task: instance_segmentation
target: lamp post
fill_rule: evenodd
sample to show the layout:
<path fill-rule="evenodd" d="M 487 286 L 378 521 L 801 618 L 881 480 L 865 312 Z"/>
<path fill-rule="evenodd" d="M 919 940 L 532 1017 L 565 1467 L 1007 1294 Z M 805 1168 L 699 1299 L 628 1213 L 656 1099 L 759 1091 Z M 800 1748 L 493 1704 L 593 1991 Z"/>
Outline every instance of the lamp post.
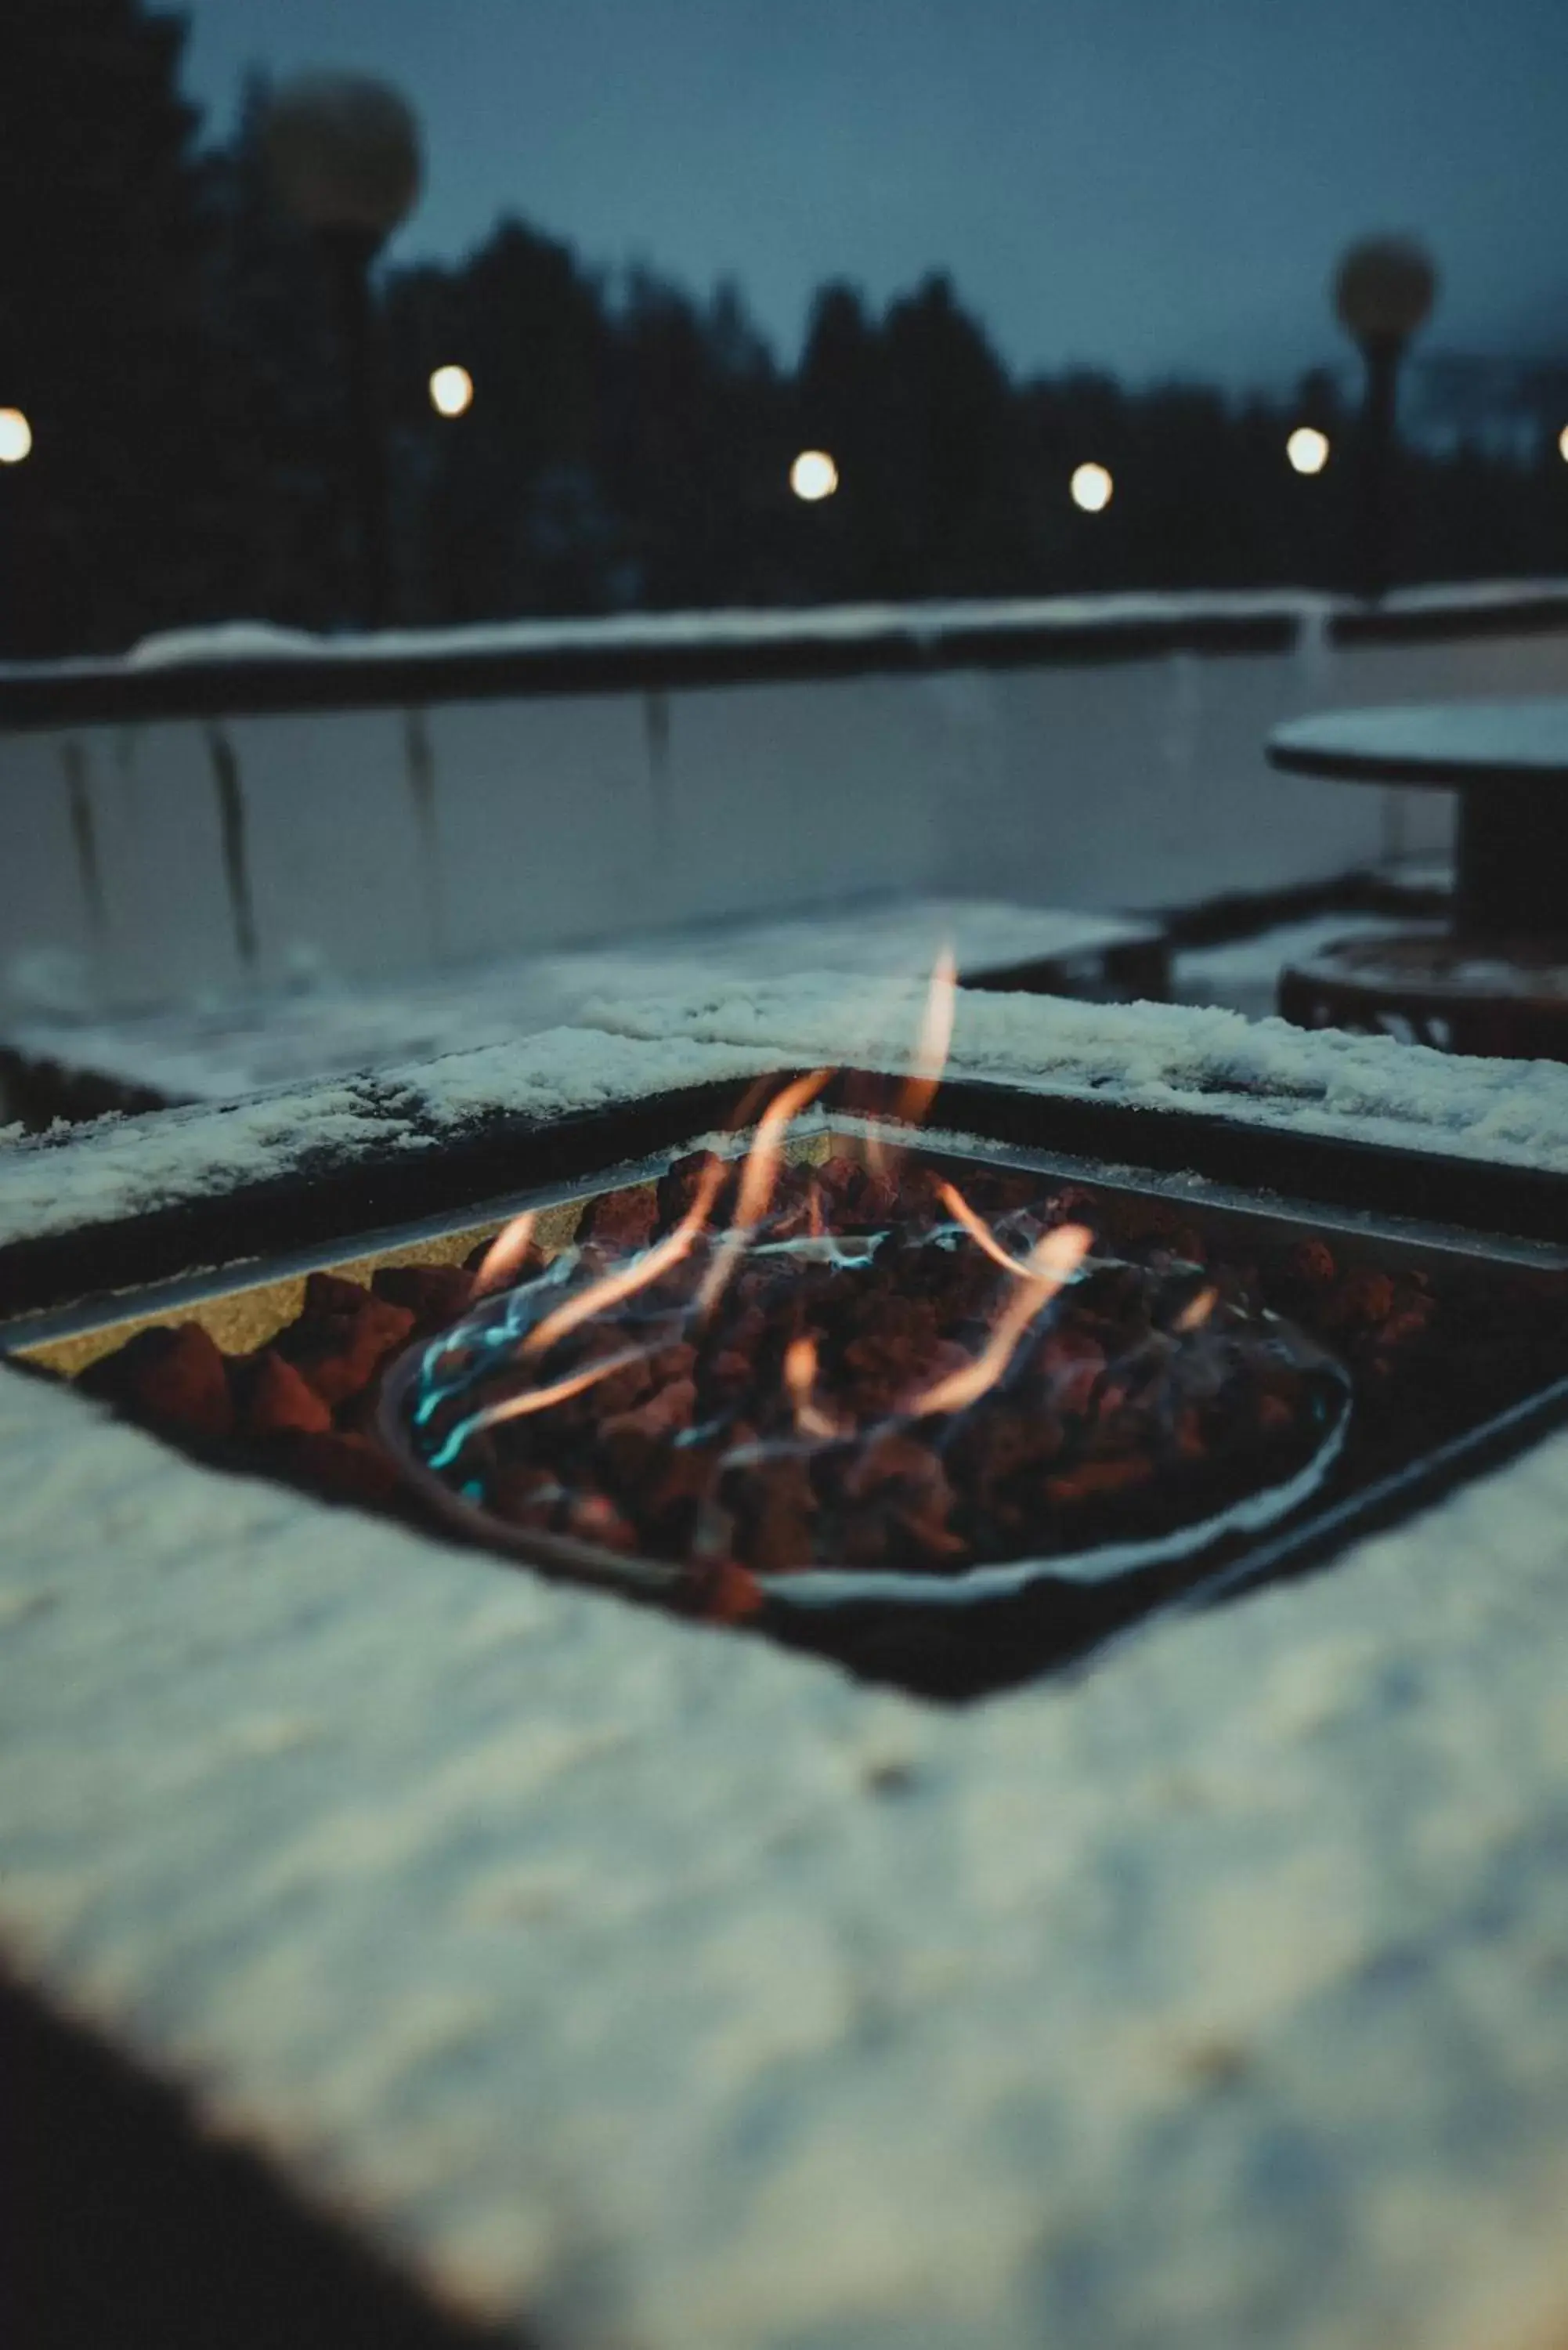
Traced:
<path fill-rule="evenodd" d="M 1397 443 L 1397 409 L 1399 369 L 1410 338 L 1430 314 L 1438 284 L 1435 267 L 1423 247 L 1411 239 L 1380 236 L 1356 243 L 1342 255 L 1334 281 L 1334 303 L 1339 320 L 1362 349 L 1366 372 L 1359 438 L 1356 588 L 1370 601 L 1385 595 L 1391 581 L 1392 491 Z"/>
<path fill-rule="evenodd" d="M 417 121 L 399 92 L 375 79 L 343 74 L 310 73 L 281 86 L 271 102 L 265 126 L 265 151 L 274 185 L 284 206 L 315 234 L 331 279 L 346 356 L 350 477 L 358 541 L 361 611 L 366 626 L 379 627 L 389 619 L 391 591 L 386 426 L 377 365 L 369 269 L 387 238 L 410 212 L 419 193 L 421 166 Z"/>

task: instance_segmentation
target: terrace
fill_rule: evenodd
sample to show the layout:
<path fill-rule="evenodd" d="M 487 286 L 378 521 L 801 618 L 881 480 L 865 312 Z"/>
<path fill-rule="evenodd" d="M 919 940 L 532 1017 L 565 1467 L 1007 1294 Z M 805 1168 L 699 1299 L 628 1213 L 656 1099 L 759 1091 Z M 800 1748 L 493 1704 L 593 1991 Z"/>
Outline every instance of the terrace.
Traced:
<path fill-rule="evenodd" d="M 28 5 L 0 89 L 14 236 L 1 266 L 0 596 L 0 2337 L 21 2349 L 648 2350 L 1542 2350 L 1567 2329 L 1568 1834 L 1568 973 L 1559 870 L 1568 848 L 1568 372 L 1498 326 L 1542 312 L 1555 28 L 1500 0 L 1486 54 L 1359 0 L 1354 91 L 1336 88 L 1327 20 L 1105 8 L 1049 28 L 984 0 L 881 26 L 705 9 L 492 11 L 479 33 L 372 11 L 421 99 L 352 71 L 254 81 L 229 135 L 231 3 Z M 597 202 L 695 275 L 747 257 L 710 299 L 593 245 Z M 1352 243 L 1323 293 L 1339 232 L 1407 181 L 1431 234 Z M 906 286 L 876 249 L 891 228 L 990 291 L 982 318 L 943 270 Z M 802 341 L 766 272 L 793 244 L 814 296 Z M 283 8 L 243 32 L 281 64 Z"/>
<path fill-rule="evenodd" d="M 20 1361 L 0 1381 L 5 1762 L 0 1904 L 17 2062 L 63 2132 L 61 2206 L 39 2189 L 30 2271 L 66 2313 L 104 2304 L 183 2338 L 136 2246 L 155 2227 L 204 2308 L 257 2295 L 295 2336 L 400 2326 L 394 2338 L 868 2343 L 920 2324 L 930 2340 L 1362 2339 L 1387 2312 L 1418 2339 L 1522 2338 L 1568 2292 L 1551 2187 L 1567 2112 L 1552 1868 L 1562 1790 L 1551 1723 L 1563 1662 L 1556 1314 L 1513 1389 L 1487 1389 L 1273 1526 L 1069 1600 L 1066 1583 L 962 1610 L 766 1604 L 726 1629 L 524 1539 L 550 1572 L 234 1461 L 63 1383 L 139 1322 L 203 1321 L 231 1350 L 287 1323 L 309 1271 L 447 1260 L 521 1203 L 552 1213 L 680 1155 L 756 1077 L 839 1062 L 901 1082 L 918 1064 L 932 941 L 952 930 L 961 977 L 948 1066 L 919 1149 L 1091 1186 L 1199 1220 L 1213 1264 L 1262 1218 L 1367 1264 L 1552 1298 L 1568 1178 L 1568 1074 L 1247 1022 L 1212 998 L 1267 984 L 1270 925 L 1398 904 L 1398 858 L 1441 865 L 1449 811 L 1268 775 L 1266 729 L 1303 706 L 1560 683 L 1563 590 L 1398 598 L 1378 615 L 1284 598 L 659 627 L 16 672 L 5 678 L 12 1080 L 39 1106 L 135 1112 L 15 1138 L 0 1159 L 0 1262 Z M 89 2284 L 72 2280 L 67 2214 L 87 2195 L 127 2215 Z"/>

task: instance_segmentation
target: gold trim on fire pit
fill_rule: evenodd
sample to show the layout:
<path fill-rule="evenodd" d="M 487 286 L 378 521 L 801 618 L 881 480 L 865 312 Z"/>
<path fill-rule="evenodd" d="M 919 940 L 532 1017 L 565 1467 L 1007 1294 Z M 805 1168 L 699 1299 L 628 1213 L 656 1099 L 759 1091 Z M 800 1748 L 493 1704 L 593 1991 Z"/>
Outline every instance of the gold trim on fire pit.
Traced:
<path fill-rule="evenodd" d="M 699 1139 L 660 1159 L 656 1169 L 619 1170 L 621 1179 L 564 1199 L 535 1196 L 493 1206 L 478 1216 L 469 1209 L 457 1223 L 439 1223 L 389 1235 L 382 1246 L 336 1257 L 327 1250 L 312 1253 L 308 1263 L 285 1272 L 254 1268 L 163 1286 L 155 1305 L 132 1305 L 124 1297 L 62 1316 L 49 1315 L 48 1325 L 68 1320 L 69 1328 L 29 1341 L 24 1335 L 7 1346 L 0 1330 L 0 1354 L 71 1381 L 144 1329 L 193 1322 L 204 1328 L 226 1355 L 250 1354 L 265 1344 L 300 1315 L 310 1271 L 369 1284 L 376 1271 L 405 1264 L 441 1265 L 461 1263 L 478 1244 L 493 1237 L 524 1205 L 535 1209 L 535 1243 L 550 1257 L 572 1243 L 588 1205 L 603 1198 L 628 1196 L 649 1190 L 667 1166 L 688 1150 L 712 1147 L 739 1153 L 747 1138 Z M 829 1156 L 836 1137 L 827 1129 L 791 1139 L 783 1156 L 793 1164 L 820 1161 Z"/>

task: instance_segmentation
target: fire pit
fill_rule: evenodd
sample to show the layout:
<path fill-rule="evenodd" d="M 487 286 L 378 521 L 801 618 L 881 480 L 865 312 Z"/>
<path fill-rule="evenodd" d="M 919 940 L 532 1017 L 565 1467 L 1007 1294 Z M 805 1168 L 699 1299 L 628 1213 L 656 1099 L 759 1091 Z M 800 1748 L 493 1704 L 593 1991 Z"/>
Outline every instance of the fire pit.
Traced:
<path fill-rule="evenodd" d="M 9 1327 L 13 1356 L 101 1395 L 212 1464 L 267 1473 L 698 1617 L 732 1622 L 932 1696 L 972 1697 L 1055 1667 L 1158 1612 L 1303 1566 L 1527 1439 L 1568 1408 L 1568 1269 L 1562 1184 L 1549 1176 L 977 1085 L 781 1071 L 738 1104 L 716 1087 L 574 1120 L 526 1140 L 496 1131 L 453 1153 L 403 1154 L 346 1187 L 295 1185 L 7 1253 L 4 1274 L 41 1312 Z M 216 1263 L 292 1225 L 299 1244 L 264 1264 L 47 1311 L 66 1279 L 124 1290 L 131 1265 Z M 325 1235 L 365 1199 L 428 1213 L 348 1243 Z M 508 1164 L 531 1188 L 483 1207 L 484 1170 Z"/>

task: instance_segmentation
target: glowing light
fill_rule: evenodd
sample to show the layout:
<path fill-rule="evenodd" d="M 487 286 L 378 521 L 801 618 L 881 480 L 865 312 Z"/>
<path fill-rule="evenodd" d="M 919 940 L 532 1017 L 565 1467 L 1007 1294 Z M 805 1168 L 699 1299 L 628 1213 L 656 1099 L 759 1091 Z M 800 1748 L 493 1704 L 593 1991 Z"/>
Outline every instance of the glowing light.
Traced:
<path fill-rule="evenodd" d="M 1286 455 L 1291 467 L 1299 474 L 1311 476 L 1321 473 L 1328 462 L 1331 443 L 1324 432 L 1310 426 L 1299 426 L 1292 432 L 1286 442 Z"/>
<path fill-rule="evenodd" d="M 520 1270 L 532 1242 L 536 1221 L 535 1211 L 528 1210 L 514 1219 L 500 1232 L 482 1262 L 472 1288 L 475 1297 L 505 1286 L 513 1274 Z"/>
<path fill-rule="evenodd" d="M 957 987 L 956 956 L 950 944 L 940 949 L 933 967 L 923 1019 L 909 1077 L 901 1092 L 896 1115 L 905 1123 L 922 1123 L 939 1089 L 948 1059 L 956 1007 Z"/>
<path fill-rule="evenodd" d="M 903 1409 L 916 1417 L 966 1409 L 996 1384 L 1005 1372 L 1025 1330 L 1046 1304 L 1071 1279 L 1091 1245 L 1092 1234 L 1083 1226 L 1063 1225 L 1045 1234 L 1031 1252 L 1018 1286 L 996 1319 L 986 1347 L 979 1357 L 909 1401 Z"/>
<path fill-rule="evenodd" d="M 795 496 L 805 502 L 816 503 L 830 497 L 839 486 L 838 470 L 833 457 L 825 451 L 812 449 L 801 452 L 795 458 L 790 469 L 790 486 Z"/>
<path fill-rule="evenodd" d="M 784 1362 L 784 1383 L 793 1403 L 798 1432 L 805 1438 L 834 1440 L 848 1432 L 819 1407 L 814 1399 L 817 1372 L 817 1350 L 813 1338 L 804 1336 L 794 1340 L 787 1348 Z"/>
<path fill-rule="evenodd" d="M 1071 477 L 1070 492 L 1074 504 L 1082 511 L 1093 514 L 1100 513 L 1110 504 L 1114 492 L 1114 482 L 1110 472 L 1103 465 L 1092 462 L 1077 465 Z"/>
<path fill-rule="evenodd" d="M 737 1266 L 741 1253 L 766 1213 L 774 1193 L 784 1139 L 789 1124 L 820 1092 L 833 1073 L 825 1067 L 794 1081 L 776 1095 L 761 1118 L 745 1161 L 732 1226 L 720 1242 L 696 1298 L 697 1310 L 703 1315 L 711 1314 Z"/>
<path fill-rule="evenodd" d="M 430 377 L 429 390 L 432 407 L 443 417 L 453 418 L 462 415 L 472 405 L 474 394 L 472 379 L 468 370 L 461 365 L 448 364 L 437 368 Z"/>
<path fill-rule="evenodd" d="M 625 1266 L 610 1274 L 563 1305 L 533 1329 L 520 1351 L 524 1359 L 546 1350 L 576 1328 L 659 1279 L 662 1274 L 689 1253 L 714 1201 L 726 1171 L 723 1162 L 713 1158 L 705 1168 L 689 1211 L 665 1238 Z"/>
<path fill-rule="evenodd" d="M 432 1468 L 447 1467 L 472 1437 L 493 1426 L 549 1409 L 578 1396 L 619 1371 L 649 1358 L 649 1349 L 634 1347 L 596 1362 L 584 1370 L 545 1388 L 524 1391 L 479 1410 L 454 1429 L 439 1452 L 431 1457 Z"/>
<path fill-rule="evenodd" d="M 957 999 L 957 970 L 955 951 L 950 943 L 940 950 L 934 962 L 920 1025 L 909 1072 L 892 1112 L 896 1123 L 919 1126 L 924 1120 L 940 1088 L 950 1049 Z M 889 1171 L 896 1152 L 883 1134 L 874 1131 L 867 1138 L 867 1162 L 876 1173 Z"/>
<path fill-rule="evenodd" d="M 1219 1292 L 1213 1287 L 1207 1287 L 1199 1293 L 1176 1318 L 1173 1326 L 1178 1334 L 1188 1335 L 1204 1326 L 1210 1317 L 1219 1297 Z"/>
<path fill-rule="evenodd" d="M 0 408 L 0 464 L 18 464 L 28 457 L 33 446 L 33 434 L 29 421 L 19 408 Z"/>
<path fill-rule="evenodd" d="M 1568 463 L 1568 424 L 1565 424 L 1559 436 L 1557 444 L 1559 452 L 1564 462 Z"/>
<path fill-rule="evenodd" d="M 974 1211 L 953 1185 L 944 1182 L 938 1185 L 938 1194 L 959 1223 L 992 1259 L 1010 1274 L 1023 1280 L 1033 1280 L 1034 1274 L 1031 1264 L 1013 1257 L 1002 1247 L 989 1228 Z"/>

